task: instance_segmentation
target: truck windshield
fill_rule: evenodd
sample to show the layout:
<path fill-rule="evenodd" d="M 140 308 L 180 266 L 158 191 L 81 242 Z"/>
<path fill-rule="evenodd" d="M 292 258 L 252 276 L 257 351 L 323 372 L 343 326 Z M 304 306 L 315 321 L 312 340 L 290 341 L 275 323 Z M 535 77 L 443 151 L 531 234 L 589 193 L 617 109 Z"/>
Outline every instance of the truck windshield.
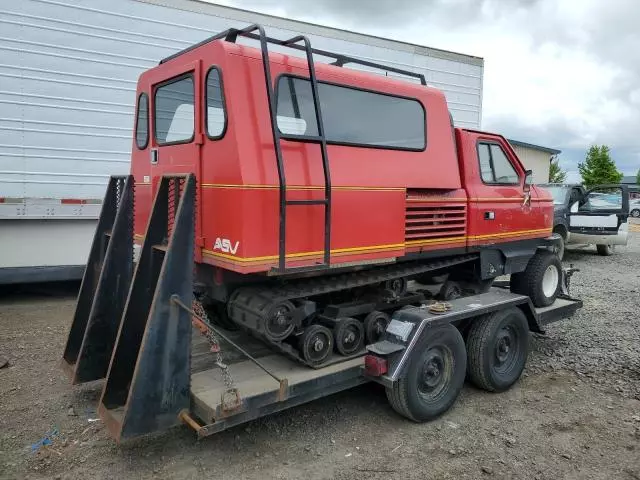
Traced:
<path fill-rule="evenodd" d="M 559 205 L 565 204 L 567 198 L 567 194 L 570 188 L 563 186 L 553 186 L 543 185 L 543 187 L 551 193 L 553 197 L 554 204 Z"/>

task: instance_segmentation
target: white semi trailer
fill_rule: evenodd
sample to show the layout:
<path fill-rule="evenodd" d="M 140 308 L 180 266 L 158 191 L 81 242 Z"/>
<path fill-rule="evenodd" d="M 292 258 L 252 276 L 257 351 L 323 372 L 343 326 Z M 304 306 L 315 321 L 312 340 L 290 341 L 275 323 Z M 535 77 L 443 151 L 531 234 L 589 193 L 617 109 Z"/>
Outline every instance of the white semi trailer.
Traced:
<path fill-rule="evenodd" d="M 131 144 L 136 81 L 139 74 L 171 54 L 225 29 L 230 25 L 261 23 L 273 37 L 288 38 L 300 33 L 309 36 L 314 47 L 422 73 L 428 82 L 445 92 L 455 125 L 479 129 L 481 120 L 483 73 L 482 58 L 221 6 L 197 0 L 21 0 L 8 3 L 0 9 L 0 202 L 0 284 L 81 278 L 109 176 L 128 173 Z"/>

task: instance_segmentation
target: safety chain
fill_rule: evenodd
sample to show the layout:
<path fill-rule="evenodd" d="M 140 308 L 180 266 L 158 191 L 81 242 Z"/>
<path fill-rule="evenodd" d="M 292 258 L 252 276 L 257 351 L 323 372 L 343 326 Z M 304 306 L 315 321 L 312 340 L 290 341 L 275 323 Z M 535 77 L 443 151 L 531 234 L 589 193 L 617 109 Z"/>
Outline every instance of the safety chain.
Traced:
<path fill-rule="evenodd" d="M 235 389 L 234 381 L 229 371 L 227 364 L 223 362 L 223 359 L 219 341 L 212 329 L 206 329 L 205 337 L 206 337 L 210 345 L 210 351 L 216 355 L 216 359 L 215 364 L 220 368 L 225 385 L 228 391 L 229 390 Z M 194 299 L 192 306 L 192 310 L 203 319 L 205 323 L 210 323 L 210 321 L 203 306 L 200 301 Z"/>

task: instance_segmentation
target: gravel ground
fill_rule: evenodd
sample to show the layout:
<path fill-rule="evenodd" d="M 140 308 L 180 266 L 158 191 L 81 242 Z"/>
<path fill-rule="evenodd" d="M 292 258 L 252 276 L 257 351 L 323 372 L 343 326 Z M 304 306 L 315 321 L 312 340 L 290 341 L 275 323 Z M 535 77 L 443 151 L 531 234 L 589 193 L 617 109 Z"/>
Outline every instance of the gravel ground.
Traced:
<path fill-rule="evenodd" d="M 567 252 L 566 260 L 582 270 L 574 278 L 572 293 L 584 300 L 584 308 L 571 319 L 548 327 L 547 335 L 532 337 L 530 358 L 524 377 L 508 392 L 493 395 L 467 386 L 456 404 L 444 417 L 426 424 L 415 424 L 398 417 L 388 406 L 382 387 L 368 385 L 265 418 L 197 442 L 192 433 L 181 427 L 117 447 L 96 418 L 95 408 L 100 392 L 100 382 L 72 389 L 58 365 L 74 306 L 73 289 L 32 287 L 0 293 L 0 354 L 8 358 L 9 366 L 0 370 L 0 478 L 90 478 L 236 479 L 240 478 L 317 479 L 418 479 L 500 478 L 545 479 L 640 479 L 640 315 L 640 233 L 633 234 L 629 245 L 610 257 L 598 257 L 594 249 Z"/>

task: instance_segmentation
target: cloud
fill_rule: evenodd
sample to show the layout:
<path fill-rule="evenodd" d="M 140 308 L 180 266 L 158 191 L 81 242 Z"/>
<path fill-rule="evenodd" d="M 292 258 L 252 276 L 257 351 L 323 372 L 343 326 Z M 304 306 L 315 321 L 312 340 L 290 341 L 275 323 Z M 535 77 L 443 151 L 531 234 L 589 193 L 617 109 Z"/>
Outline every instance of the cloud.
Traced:
<path fill-rule="evenodd" d="M 485 59 L 483 114 L 483 129 L 501 132 L 508 137 L 561 149 L 566 152 L 564 161 L 573 171 L 591 143 L 606 144 L 610 146 L 620 169 L 627 174 L 634 174 L 640 166 L 640 56 L 640 3 L 635 0 L 519 0 L 507 2 L 499 0 L 321 0 L 302 2 L 295 0 L 226 0 L 227 4 L 278 15 L 480 56 Z"/>

